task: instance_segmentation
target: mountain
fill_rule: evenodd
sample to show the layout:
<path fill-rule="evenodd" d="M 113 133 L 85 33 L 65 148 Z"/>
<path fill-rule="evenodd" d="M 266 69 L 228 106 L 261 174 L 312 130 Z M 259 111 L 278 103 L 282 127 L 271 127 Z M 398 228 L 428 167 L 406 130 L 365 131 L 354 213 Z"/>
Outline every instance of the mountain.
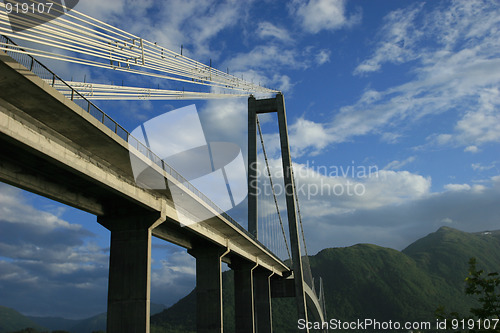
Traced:
<path fill-rule="evenodd" d="M 196 333 L 196 320 L 195 316 L 196 302 L 196 298 L 195 289 L 191 293 L 166 310 L 151 317 L 151 333 Z M 234 284 L 233 271 L 227 271 L 223 273 L 223 293 L 224 315 L 224 332 L 234 332 L 234 296 L 233 292 Z"/>
<path fill-rule="evenodd" d="M 89 318 L 78 320 L 74 320 L 57 317 L 45 317 L 25 316 L 15 310 L 5 307 L 0 306 L 0 333 L 9 333 L 21 330 L 27 328 L 33 328 L 40 332 L 53 331 L 64 331 L 72 333 L 88 333 L 102 331 L 106 331 L 106 312 Z M 153 315 L 162 312 L 165 308 L 165 306 L 160 304 L 151 303 L 151 314 Z"/>
<path fill-rule="evenodd" d="M 368 318 L 397 321 L 435 321 L 434 311 L 443 304 L 448 311 L 455 311 L 466 314 L 475 301 L 464 293 L 464 280 L 468 273 L 468 262 L 470 257 L 477 257 L 478 267 L 487 271 L 498 271 L 500 267 L 500 231 L 469 233 L 446 227 L 442 228 L 418 240 L 401 251 L 369 244 L 358 244 L 350 247 L 325 249 L 309 258 L 314 276 L 323 278 L 328 319 L 336 318 L 345 321 Z M 196 300 L 194 291 L 170 308 L 152 317 L 153 332 L 195 332 L 195 310 Z M 297 332 L 296 308 L 293 299 L 273 299 L 273 325 L 276 332 Z M 231 272 L 225 272 L 223 279 L 225 307 L 225 331 L 230 332 L 234 331 L 234 321 L 227 313 L 234 313 L 234 296 L 232 292 L 232 283 Z"/>
<path fill-rule="evenodd" d="M 443 278 L 451 286 L 456 287 L 463 284 L 463 275 L 456 275 L 457 272 L 468 272 L 468 261 L 470 257 L 475 257 L 479 267 L 490 267 L 498 270 L 500 266 L 500 231 L 489 231 L 477 233 L 468 233 L 447 227 L 441 227 L 438 231 L 418 240 L 407 247 L 402 252 L 415 260 L 420 266 L 433 275 Z"/>
<path fill-rule="evenodd" d="M 66 330 L 72 333 L 88 333 L 100 331 L 105 331 L 106 329 L 107 313 L 101 313 L 101 314 L 85 319 L 79 321 L 74 325 L 67 329 Z M 151 315 L 153 315 L 162 312 L 165 308 L 165 306 L 159 304 L 151 303 L 150 308 Z"/>
<path fill-rule="evenodd" d="M 15 310 L 6 307 L 0 306 L 0 333 L 5 333 L 12 332 L 26 328 L 34 328 L 38 330 L 44 329 L 39 325 L 30 319 Z"/>
<path fill-rule="evenodd" d="M 77 320 L 67 319 L 59 317 L 43 317 L 29 316 L 25 316 L 37 324 L 45 328 L 49 329 L 53 331 L 57 330 L 62 331 L 66 331 L 79 323 L 81 321 Z"/>
<path fill-rule="evenodd" d="M 85 319 L 80 321 L 75 325 L 68 329 L 69 332 L 74 333 L 89 333 L 97 331 L 106 331 L 106 313 L 102 313 L 93 317 Z"/>
<path fill-rule="evenodd" d="M 431 277 L 419 268 L 414 260 L 399 251 L 368 244 L 359 244 L 352 247 L 327 249 L 310 258 L 313 276 L 322 276 L 324 284 L 328 317 L 344 320 L 356 318 L 376 318 L 380 320 L 406 320 L 411 317 L 422 319 L 431 317 L 433 313 L 433 308 L 437 306 L 436 300 L 433 296 L 437 293 L 436 288 L 433 284 Z"/>

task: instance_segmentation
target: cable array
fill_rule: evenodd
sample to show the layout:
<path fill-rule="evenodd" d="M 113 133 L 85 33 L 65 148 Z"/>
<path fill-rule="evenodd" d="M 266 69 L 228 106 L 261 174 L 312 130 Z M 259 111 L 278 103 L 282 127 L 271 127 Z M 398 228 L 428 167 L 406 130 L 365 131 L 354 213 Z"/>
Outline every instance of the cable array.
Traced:
<path fill-rule="evenodd" d="M 275 253 L 281 258 L 287 258 L 291 261 L 291 254 L 287 239 L 284 225 L 280 213 L 279 206 L 268 160 L 259 119 L 257 114 L 256 120 L 262 151 L 265 163 L 265 169 L 264 176 L 259 178 L 258 212 L 259 220 L 259 226 L 262 232 L 258 234 L 263 234 L 262 241 Z"/>
<path fill-rule="evenodd" d="M 284 242 L 291 263 L 291 255 L 284 226 L 282 220 L 276 193 L 271 175 L 271 171 L 265 147 L 263 135 L 258 115 L 256 118 L 257 129 L 259 134 L 262 152 L 265 163 L 265 172 L 260 172 L 265 175 L 259 178 L 258 206 L 259 226 L 259 235 L 262 235 L 262 240 L 275 254 L 280 254 L 280 249 L 275 246 Z M 293 191 L 297 220 L 297 222 L 300 226 L 300 242 L 302 265 L 302 275 L 305 283 L 316 293 L 315 283 L 313 278 L 308 254 L 306 244 L 304 229 L 302 219 L 296 181 L 292 167 L 291 169 L 293 186 Z M 320 298 L 323 292 L 322 282 L 320 279 Z M 281 231 L 281 235 L 277 238 L 278 231 Z M 259 165 L 259 170 L 262 171 L 263 167 Z M 280 230 L 276 231 L 278 224 Z M 324 309 L 324 304 L 320 304 Z"/>
<path fill-rule="evenodd" d="M 265 160 L 267 174 L 268 176 L 274 202 L 279 223 L 285 244 L 288 256 L 291 260 L 291 255 L 286 235 L 279 208 L 279 206 L 272 178 L 266 151 L 262 132 L 258 115 L 256 115 L 256 121 L 260 139 L 262 148 L 263 155 Z"/>
<path fill-rule="evenodd" d="M 293 182 L 294 193 L 296 204 L 296 212 L 298 221 L 300 226 L 301 240 L 304 251 L 302 255 L 302 259 L 303 275 L 305 282 L 309 284 L 314 291 L 314 281 L 312 275 L 306 243 L 304 230 L 302 220 L 299 201 L 298 194 L 296 188 L 296 181 L 292 166 L 291 170 Z"/>
<path fill-rule="evenodd" d="M 78 91 L 80 95 L 90 100 L 170 100 L 181 99 L 186 100 L 211 99 L 215 99 L 231 97 L 243 97 L 247 94 L 230 94 L 220 93 L 198 92 L 171 90 L 111 85 L 80 82 L 66 81 L 67 85 L 60 83 L 53 86 L 67 97 L 70 97 L 72 92 L 71 89 L 72 88 Z"/>
<path fill-rule="evenodd" d="M 278 92 L 249 82 L 225 72 L 221 71 L 173 51 L 84 14 L 74 9 L 67 13 L 61 6 L 51 0 L 44 0 L 44 3 L 53 3 L 50 13 L 44 13 L 43 20 L 49 21 L 42 24 L 35 25 L 41 19 L 39 14 L 28 12 L 22 15 L 7 15 L 4 2 L 0 3 L 0 30 L 1 34 L 35 44 L 30 47 L 9 48 L 11 52 L 28 53 L 33 56 L 59 60 L 67 62 L 108 69 L 198 85 L 210 86 L 212 90 L 218 91 L 219 89 L 237 91 L 241 94 L 260 93 L 273 93 Z M 3 43 L 0 48 L 7 47 Z M 31 0 L 36 4 L 41 2 Z M 223 97 L 229 97 L 228 93 Z"/>

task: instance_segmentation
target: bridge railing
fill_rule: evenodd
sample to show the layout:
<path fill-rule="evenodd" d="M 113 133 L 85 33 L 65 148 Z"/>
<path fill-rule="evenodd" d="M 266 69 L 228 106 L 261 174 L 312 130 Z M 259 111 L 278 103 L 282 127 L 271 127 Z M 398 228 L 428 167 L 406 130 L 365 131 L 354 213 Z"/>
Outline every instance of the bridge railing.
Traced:
<path fill-rule="evenodd" d="M 165 162 L 151 150 L 126 130 L 98 107 L 86 98 L 57 75 L 36 59 L 25 51 L 7 36 L 0 35 L 0 50 L 4 51 L 12 58 L 38 76 L 53 87 L 64 85 L 71 93 L 70 99 L 75 103 L 94 117 L 144 155 L 170 175 L 180 182 L 199 198 L 241 231 L 249 236 L 261 246 L 268 249 L 224 211 L 180 174 Z M 16 49 L 16 53 L 11 51 Z"/>

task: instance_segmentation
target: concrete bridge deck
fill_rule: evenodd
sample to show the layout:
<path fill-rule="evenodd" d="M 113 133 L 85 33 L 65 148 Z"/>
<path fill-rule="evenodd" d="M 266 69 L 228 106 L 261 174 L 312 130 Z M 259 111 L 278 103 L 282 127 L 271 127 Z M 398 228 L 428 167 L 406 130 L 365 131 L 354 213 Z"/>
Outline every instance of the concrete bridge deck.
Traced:
<path fill-rule="evenodd" d="M 151 166 L 152 172 L 162 175 L 167 185 L 165 190 L 144 189 L 135 182 L 130 161 L 130 153 L 145 164 L 150 164 L 149 160 L 114 131 L 69 99 L 65 97 L 45 81 L 0 50 L 0 180 L 7 183 L 50 198 L 96 215 L 99 222 L 111 231 L 111 247 L 108 310 L 108 332 L 124 332 L 149 331 L 149 293 L 151 236 L 155 236 L 184 247 L 197 259 L 197 285 L 208 301 L 223 302 L 217 293 L 221 283 L 220 260 L 226 261 L 234 267 L 252 267 L 250 273 L 256 268 L 263 271 L 269 287 L 269 276 L 289 276 L 290 270 L 283 262 L 256 240 L 245 230 L 225 217 L 175 177 L 156 165 Z M 207 321 L 207 327 L 220 320 L 220 309 L 200 311 L 198 320 Z M 171 190 L 183 191 L 185 199 L 181 206 L 171 200 Z M 186 226 L 181 226 L 180 220 L 194 215 L 193 221 L 208 215 L 212 217 Z M 127 318 L 127 314 L 136 319 L 138 310 L 145 319 L 141 323 Z M 135 274 L 123 275 L 136 270 Z"/>

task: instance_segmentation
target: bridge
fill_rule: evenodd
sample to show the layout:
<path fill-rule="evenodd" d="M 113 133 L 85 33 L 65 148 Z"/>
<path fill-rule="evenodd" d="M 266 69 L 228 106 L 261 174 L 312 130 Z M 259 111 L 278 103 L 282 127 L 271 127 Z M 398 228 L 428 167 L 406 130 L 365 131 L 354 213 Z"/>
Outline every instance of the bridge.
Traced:
<path fill-rule="evenodd" d="M 96 215 L 99 223 L 111 231 L 108 294 L 107 332 L 149 332 L 150 300 L 151 241 L 153 236 L 183 247 L 196 259 L 196 323 L 198 332 L 222 332 L 223 318 L 221 263 L 225 261 L 234 272 L 236 332 L 272 332 L 272 299 L 278 297 L 295 297 L 298 317 L 307 320 L 310 314 L 318 321 L 324 321 L 325 309 L 321 279 L 318 298 L 308 261 L 298 199 L 295 188 L 288 136 L 284 98 L 281 93 L 232 76 L 121 31 L 120 39 L 128 41 L 127 47 L 115 47 L 118 36 L 103 35 L 103 28 L 116 34 L 117 29 L 72 10 L 66 19 L 56 19 L 33 27 L 29 17 L 7 17 L 6 12 L 0 12 L 0 161 L 0 181 L 13 185 Z M 243 227 L 216 204 L 161 158 L 145 143 L 135 137 L 94 104 L 90 99 L 170 99 L 227 98 L 248 96 L 248 229 Z M 104 68 L 209 86 L 209 92 L 193 92 L 152 89 L 144 95 L 144 88 L 130 88 L 64 81 L 34 57 L 54 58 Z M 286 204 L 286 218 L 283 224 L 276 195 L 263 199 L 253 185 L 267 180 L 273 186 L 258 114 L 277 113 L 283 172 Z M 84 31 L 100 37 L 93 40 L 74 37 L 74 43 L 105 44 L 109 50 L 92 54 L 98 58 L 106 53 L 108 64 L 89 59 L 89 54 L 77 58 L 50 53 L 33 45 L 64 45 L 55 41 L 64 38 L 68 50 L 70 32 L 83 29 L 78 17 L 84 17 L 92 28 Z M 263 217 L 259 215 L 260 200 L 269 200 L 276 208 L 274 227 L 282 233 L 281 245 L 287 247 L 287 256 L 278 253 L 261 233 Z M 259 155 L 264 155 L 268 177 L 258 177 L 255 166 Z M 161 179 L 164 185 L 160 188 L 152 188 L 147 179 Z M 10 37 L 32 43 L 30 48 L 18 46 Z M 262 99 L 255 98 L 251 93 L 267 93 L 275 96 Z M 139 179 L 134 172 L 134 165 L 144 171 Z M 25 30 L 16 32 L 9 26 L 16 24 Z M 74 46 L 73 52 L 84 49 Z M 109 55 L 110 46 L 115 54 Z"/>

